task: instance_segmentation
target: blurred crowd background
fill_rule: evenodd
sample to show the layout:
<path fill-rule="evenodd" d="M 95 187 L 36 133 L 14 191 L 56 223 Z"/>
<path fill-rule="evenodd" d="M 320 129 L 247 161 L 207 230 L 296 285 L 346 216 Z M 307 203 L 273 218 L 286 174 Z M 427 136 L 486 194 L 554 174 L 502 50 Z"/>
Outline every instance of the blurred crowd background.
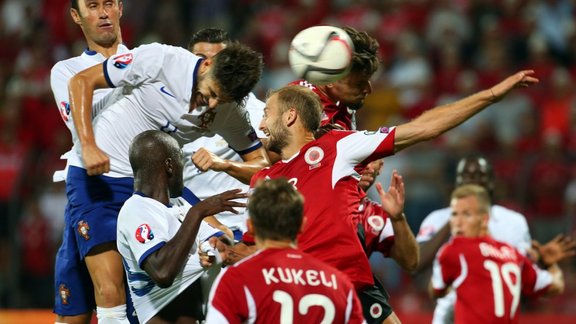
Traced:
<path fill-rule="evenodd" d="M 268 89 L 277 88 L 295 79 L 286 62 L 290 39 L 300 30 L 312 25 L 352 26 L 377 38 L 381 46 L 382 66 L 373 79 L 374 91 L 357 115 L 359 129 L 374 129 L 382 125 L 394 125 L 417 116 L 428 108 L 460 98 L 491 86 L 518 69 L 533 68 L 541 81 L 538 86 L 514 93 L 454 130 L 432 142 L 420 144 L 386 161 L 380 181 L 387 185 L 391 170 L 398 169 L 405 178 L 407 193 L 406 210 L 412 229 L 416 232 L 423 218 L 432 210 L 446 206 L 454 181 L 455 163 L 469 153 L 483 153 L 493 162 L 496 176 L 496 201 L 527 216 L 533 238 L 545 242 L 558 233 L 573 234 L 576 208 L 576 44 L 576 1 L 565 0 L 123 0 L 122 33 L 127 47 L 153 42 L 184 46 L 193 32 L 203 27 L 219 27 L 263 53 L 267 67 L 256 93 L 263 100 Z M 0 308 L 50 308 L 53 302 L 52 280 L 54 256 L 60 241 L 66 200 L 63 183 L 52 183 L 52 173 L 66 164 L 59 157 L 71 147 L 70 136 L 60 117 L 49 86 L 50 69 L 57 61 L 81 54 L 86 46 L 81 32 L 69 16 L 70 0 L 0 0 Z M 376 260 L 392 296 L 392 304 L 401 312 L 428 311 L 434 307 L 425 294 L 426 274 L 414 277 L 400 271 L 390 262 Z M 529 302 L 524 305 L 526 311 L 576 313 L 576 260 L 562 263 L 567 283 L 567 291 L 561 296 L 545 302 Z"/>

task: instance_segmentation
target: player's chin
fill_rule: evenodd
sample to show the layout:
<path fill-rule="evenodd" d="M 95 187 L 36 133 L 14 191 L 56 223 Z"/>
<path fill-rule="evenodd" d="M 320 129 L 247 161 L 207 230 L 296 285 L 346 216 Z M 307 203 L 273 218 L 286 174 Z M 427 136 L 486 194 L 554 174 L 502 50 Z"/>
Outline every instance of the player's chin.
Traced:
<path fill-rule="evenodd" d="M 358 110 L 362 108 L 364 104 L 364 98 L 361 99 L 361 100 L 353 102 L 354 103 L 350 103 L 346 106 L 352 110 Z"/>

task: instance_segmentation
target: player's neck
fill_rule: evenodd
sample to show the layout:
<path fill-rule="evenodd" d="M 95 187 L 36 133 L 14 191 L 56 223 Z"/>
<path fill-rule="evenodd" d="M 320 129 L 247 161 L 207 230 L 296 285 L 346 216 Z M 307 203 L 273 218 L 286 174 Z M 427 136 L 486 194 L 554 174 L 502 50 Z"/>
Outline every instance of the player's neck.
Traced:
<path fill-rule="evenodd" d="M 296 154 L 306 145 L 311 142 L 315 140 L 313 132 L 306 132 L 308 131 L 302 133 L 302 135 L 297 135 L 293 134 L 294 138 L 282 151 L 281 155 L 283 160 L 287 160 L 291 158 Z"/>
<path fill-rule="evenodd" d="M 121 43 L 122 41 L 120 37 L 119 37 L 117 41 L 113 44 L 109 46 L 103 46 L 96 43 L 90 40 L 87 41 L 89 50 L 98 52 L 107 58 L 117 53 L 118 47 Z"/>
<path fill-rule="evenodd" d="M 257 237 L 256 236 L 255 241 L 256 245 L 258 249 L 275 248 L 273 249 L 290 248 L 296 248 L 296 244 L 293 242 L 288 240 L 284 241 L 274 240 L 270 240 L 268 239 L 262 240 Z"/>
<path fill-rule="evenodd" d="M 169 205 L 169 195 L 168 191 L 164 186 L 160 186 L 156 183 L 152 184 L 148 184 L 140 182 L 136 179 L 135 180 L 134 189 L 136 192 L 140 192 L 146 196 L 162 203 L 162 204 Z"/>

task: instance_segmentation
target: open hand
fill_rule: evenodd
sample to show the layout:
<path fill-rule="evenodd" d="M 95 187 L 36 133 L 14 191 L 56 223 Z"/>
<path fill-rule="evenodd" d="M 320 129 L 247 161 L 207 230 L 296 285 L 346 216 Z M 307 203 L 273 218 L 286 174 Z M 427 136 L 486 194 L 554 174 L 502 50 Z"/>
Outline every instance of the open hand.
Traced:
<path fill-rule="evenodd" d="M 376 183 L 376 188 L 381 200 L 383 209 L 387 212 L 392 220 L 397 219 L 402 217 L 405 199 L 405 191 L 402 176 L 398 174 L 397 170 L 393 170 L 390 185 L 387 192 L 384 191 L 382 186 L 380 183 Z"/>
<path fill-rule="evenodd" d="M 217 214 L 222 212 L 227 211 L 237 214 L 239 212 L 233 208 L 236 207 L 246 207 L 245 203 L 234 201 L 236 199 L 241 199 L 249 197 L 247 193 L 242 193 L 240 189 L 235 189 L 233 190 L 229 190 L 213 196 L 206 198 L 195 205 L 190 209 L 194 209 L 200 213 L 204 217 Z"/>
<path fill-rule="evenodd" d="M 559 234 L 553 239 L 546 243 L 547 244 L 541 245 L 538 241 L 532 240 L 532 248 L 536 250 L 539 253 L 541 261 L 544 265 L 549 266 L 557 263 L 569 257 L 576 255 L 576 241 L 572 237 Z"/>
<path fill-rule="evenodd" d="M 533 76 L 535 72 L 532 70 L 524 70 L 513 74 L 515 75 L 510 76 L 490 89 L 494 101 L 498 101 L 501 99 L 514 88 L 521 88 L 528 87 L 532 85 L 536 84 L 540 81 Z"/>

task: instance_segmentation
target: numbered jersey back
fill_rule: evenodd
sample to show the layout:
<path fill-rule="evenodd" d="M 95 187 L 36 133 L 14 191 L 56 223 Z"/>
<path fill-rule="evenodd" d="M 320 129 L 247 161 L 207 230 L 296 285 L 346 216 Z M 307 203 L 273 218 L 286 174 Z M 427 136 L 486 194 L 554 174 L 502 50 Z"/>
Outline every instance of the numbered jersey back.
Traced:
<path fill-rule="evenodd" d="M 471 238 L 457 237 L 442 248 L 434 265 L 432 283 L 434 288 L 439 290 L 449 286 L 456 290 L 457 298 L 455 309 L 455 323 L 508 323 L 517 321 L 518 308 L 521 294 L 531 295 L 548 287 L 551 281 L 547 272 L 537 270 L 528 259 L 511 246 L 505 243 L 496 241 L 489 237 L 477 238 Z"/>
<path fill-rule="evenodd" d="M 244 322 L 257 323 L 358 323 L 362 321 L 361 307 L 350 281 L 340 272 L 308 255 L 293 249 L 266 249 L 237 265 L 226 270 L 216 282 L 211 294 L 211 302 L 206 323 Z"/>

